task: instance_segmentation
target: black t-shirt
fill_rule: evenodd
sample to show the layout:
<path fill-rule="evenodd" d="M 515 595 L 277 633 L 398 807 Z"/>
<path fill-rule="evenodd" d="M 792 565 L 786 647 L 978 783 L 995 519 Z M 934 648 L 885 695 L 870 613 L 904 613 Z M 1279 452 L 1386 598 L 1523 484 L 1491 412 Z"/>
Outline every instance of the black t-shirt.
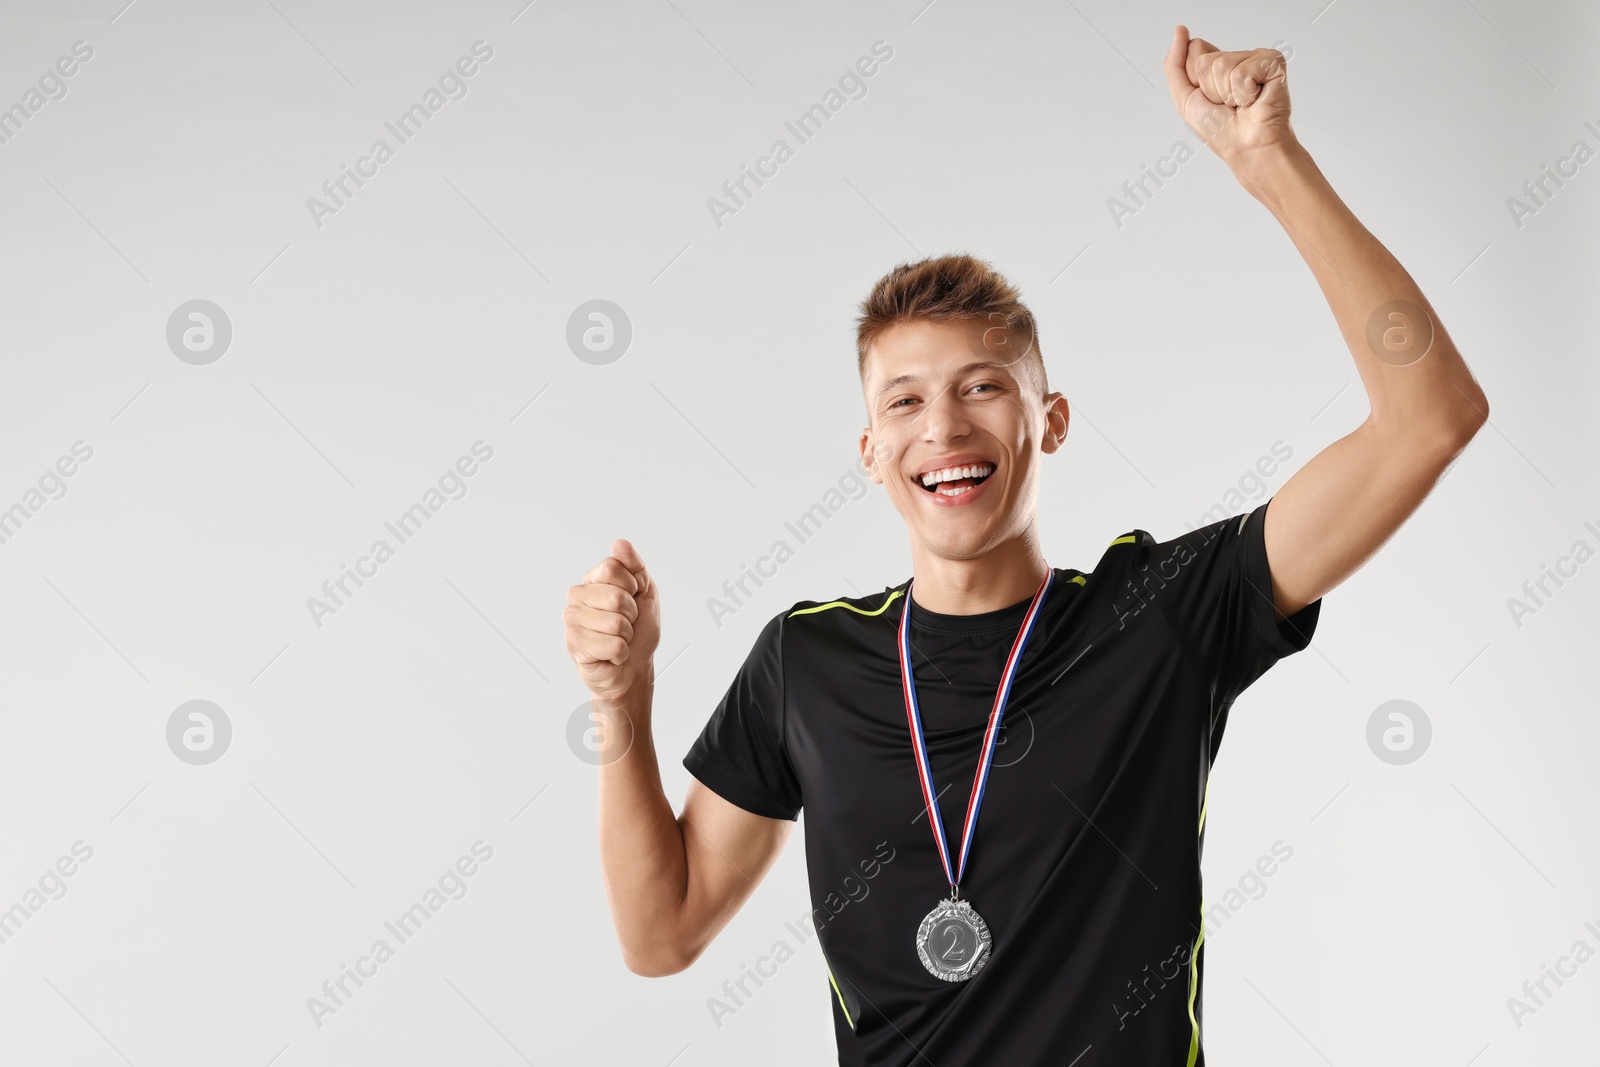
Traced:
<path fill-rule="evenodd" d="M 896 642 L 907 582 L 866 597 L 801 602 L 770 620 L 683 764 L 699 781 L 731 802 L 761 816 L 794 819 L 805 809 L 805 848 L 815 936 L 824 955 L 841 1065 L 869 1067 L 1175 1064 L 1200 1067 L 1203 963 L 1201 860 L 1207 780 L 1233 700 L 1276 661 L 1309 645 L 1321 600 L 1275 624 L 1262 529 L 1267 504 L 1159 543 L 1141 529 L 1114 539 L 1090 574 L 1058 567 L 1014 679 L 960 890 L 993 934 L 991 957 L 970 980 L 951 984 L 925 971 L 914 944 L 921 920 L 950 891 L 925 814 L 903 699 Z M 1006 608 L 970 615 L 945 615 L 915 606 L 910 634 L 919 707 L 953 867 L 994 692 L 1031 596 Z"/>

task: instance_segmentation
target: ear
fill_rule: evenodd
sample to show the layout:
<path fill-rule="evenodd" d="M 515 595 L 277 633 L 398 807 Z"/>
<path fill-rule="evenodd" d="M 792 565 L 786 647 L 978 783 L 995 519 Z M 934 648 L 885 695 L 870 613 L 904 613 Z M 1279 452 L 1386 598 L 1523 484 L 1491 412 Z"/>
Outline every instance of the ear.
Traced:
<path fill-rule="evenodd" d="M 870 427 L 865 427 L 859 441 L 859 446 L 863 467 L 869 477 L 874 483 L 883 484 L 883 477 L 876 463 L 875 454 Z"/>
<path fill-rule="evenodd" d="M 1070 419 L 1070 408 L 1063 394 L 1059 392 L 1051 392 L 1044 397 L 1045 429 L 1040 445 L 1042 453 L 1051 454 L 1060 449 L 1067 435 Z"/>

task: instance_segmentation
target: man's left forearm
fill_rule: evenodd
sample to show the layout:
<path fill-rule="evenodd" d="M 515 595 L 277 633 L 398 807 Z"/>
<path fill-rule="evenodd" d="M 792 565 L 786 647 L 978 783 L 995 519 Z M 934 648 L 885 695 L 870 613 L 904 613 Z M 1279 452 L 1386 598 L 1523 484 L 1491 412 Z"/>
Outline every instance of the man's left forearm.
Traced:
<path fill-rule="evenodd" d="M 1303 146 L 1294 141 L 1238 162 L 1232 170 L 1241 185 L 1273 213 L 1310 266 L 1328 302 L 1366 388 L 1371 409 L 1368 422 L 1384 436 L 1437 438 L 1442 442 L 1464 444 L 1487 417 L 1488 403 L 1429 303 L 1411 276 L 1344 204 Z"/>

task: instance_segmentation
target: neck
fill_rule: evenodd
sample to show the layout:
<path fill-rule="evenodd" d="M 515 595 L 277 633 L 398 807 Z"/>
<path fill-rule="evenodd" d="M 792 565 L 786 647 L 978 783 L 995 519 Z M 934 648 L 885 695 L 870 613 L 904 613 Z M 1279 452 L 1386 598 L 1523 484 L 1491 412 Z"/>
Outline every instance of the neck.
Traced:
<path fill-rule="evenodd" d="M 1026 534 L 1004 543 L 982 556 L 968 559 L 951 559 L 937 556 L 923 546 L 913 543 L 913 575 L 912 598 L 918 607 L 943 614 L 965 615 L 997 610 L 1027 599 L 1037 591 L 1049 567 L 1039 547 L 1036 534 L 1030 529 Z"/>

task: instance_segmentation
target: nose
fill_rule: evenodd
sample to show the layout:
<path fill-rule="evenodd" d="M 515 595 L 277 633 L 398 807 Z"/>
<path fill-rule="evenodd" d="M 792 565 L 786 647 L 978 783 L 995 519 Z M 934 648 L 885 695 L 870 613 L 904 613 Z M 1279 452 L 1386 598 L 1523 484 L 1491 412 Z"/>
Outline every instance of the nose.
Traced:
<path fill-rule="evenodd" d="M 929 443 L 940 444 L 966 436 L 970 429 L 970 418 L 954 387 L 946 386 L 927 400 L 922 412 L 922 433 Z"/>

